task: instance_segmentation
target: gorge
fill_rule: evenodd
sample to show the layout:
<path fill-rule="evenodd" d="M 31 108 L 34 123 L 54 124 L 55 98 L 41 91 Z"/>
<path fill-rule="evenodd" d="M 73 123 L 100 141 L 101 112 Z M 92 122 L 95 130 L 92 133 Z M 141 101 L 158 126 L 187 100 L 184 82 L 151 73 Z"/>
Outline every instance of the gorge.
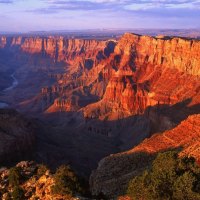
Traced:
<path fill-rule="evenodd" d="M 12 74 L 11 77 L 13 80 L 12 84 L 10 84 L 12 85 L 8 87 L 3 90 L 2 92 L 5 92 L 13 89 L 18 85 L 18 81 L 17 80 L 14 76 L 14 74 Z M 0 108 L 5 108 L 9 106 L 8 104 L 4 102 L 0 102 Z"/>
<path fill-rule="evenodd" d="M 168 149 L 181 148 L 180 155 L 193 155 L 199 163 L 199 138 L 200 88 L 200 41 L 197 39 L 168 36 L 146 36 L 130 33 L 126 33 L 119 38 L 93 39 L 85 39 L 81 38 L 69 39 L 62 36 L 0 36 L 0 86 L 1 90 L 0 97 L 0 107 L 4 102 L 30 120 L 34 125 L 34 132 L 35 142 L 29 142 L 32 153 L 31 158 L 40 163 L 45 163 L 53 169 L 62 164 L 69 164 L 82 176 L 90 180 L 91 192 L 95 195 L 102 193 L 110 197 L 123 194 L 127 186 L 129 180 L 150 164 L 152 155 Z M 9 75 L 15 80 L 10 88 L 12 81 Z M 2 153 L 7 154 L 7 149 Z"/>

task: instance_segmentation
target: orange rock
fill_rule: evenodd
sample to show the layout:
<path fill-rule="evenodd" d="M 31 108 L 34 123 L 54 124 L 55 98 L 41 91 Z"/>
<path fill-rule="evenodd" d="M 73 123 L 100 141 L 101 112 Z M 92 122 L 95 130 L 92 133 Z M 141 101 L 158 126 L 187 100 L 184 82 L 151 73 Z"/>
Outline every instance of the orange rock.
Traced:
<path fill-rule="evenodd" d="M 97 170 L 93 171 L 93 172 L 90 178 L 90 183 L 92 191 L 95 195 L 101 192 L 108 195 L 114 196 L 124 191 L 127 187 L 129 180 L 146 168 L 148 167 L 149 163 L 148 159 L 151 160 L 154 154 L 162 151 L 166 151 L 170 149 L 182 149 L 179 155 L 182 156 L 189 156 L 195 157 L 199 164 L 200 158 L 200 114 L 197 115 L 192 115 L 185 120 L 178 126 L 170 130 L 152 136 L 151 138 L 145 139 L 142 143 L 130 150 L 125 152 L 112 155 L 107 157 L 100 161 Z"/>
<path fill-rule="evenodd" d="M 148 36 L 142 36 L 126 33 L 118 42 L 114 50 L 114 53 L 107 60 L 104 60 L 107 70 L 111 69 L 115 66 L 115 71 L 111 73 L 105 93 L 101 101 L 91 105 L 88 105 L 84 110 L 86 116 L 94 115 L 95 109 L 99 110 L 101 106 L 110 108 L 106 109 L 111 113 L 101 113 L 101 115 L 110 115 L 117 110 L 127 116 L 144 113 L 147 107 L 159 104 L 165 104 L 170 105 L 175 104 L 189 98 L 195 99 L 194 97 L 200 93 L 198 89 L 200 86 L 199 78 L 200 72 L 200 55 L 199 51 L 200 47 L 200 42 L 197 40 L 192 40 L 177 38 L 164 37 L 160 38 L 156 38 Z M 196 97 L 196 103 L 199 101 L 200 99 Z M 95 117 L 99 118 L 99 113 Z"/>

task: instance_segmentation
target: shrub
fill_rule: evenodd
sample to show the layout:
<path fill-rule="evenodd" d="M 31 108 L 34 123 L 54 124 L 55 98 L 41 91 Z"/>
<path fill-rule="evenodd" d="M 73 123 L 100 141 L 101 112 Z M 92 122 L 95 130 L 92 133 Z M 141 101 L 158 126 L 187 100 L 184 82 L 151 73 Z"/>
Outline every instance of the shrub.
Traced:
<path fill-rule="evenodd" d="M 66 195 L 72 195 L 76 193 L 80 193 L 81 192 L 81 188 L 79 184 L 78 179 L 75 174 L 70 168 L 69 166 L 62 165 L 57 169 L 55 174 L 54 177 L 55 181 L 55 185 L 52 188 L 53 193 L 57 194 Z"/>
<path fill-rule="evenodd" d="M 145 171 L 141 176 L 137 176 L 130 181 L 127 194 L 134 199 L 141 200 L 139 199 L 143 199 L 143 197 L 147 198 L 149 194 L 148 188 L 146 187 L 148 184 L 149 179 L 148 177 L 149 175 L 147 171 Z"/>
<path fill-rule="evenodd" d="M 137 200 L 143 199 L 146 200 L 166 200 L 170 199 L 175 200 L 186 200 L 184 199 L 199 200 L 200 198 L 200 169 L 195 162 L 194 158 L 178 158 L 177 152 L 173 151 L 167 151 L 169 152 L 159 153 L 156 158 L 153 162 L 151 170 L 143 172 L 143 174 L 132 179 L 129 183 L 127 193 L 132 199 Z"/>
<path fill-rule="evenodd" d="M 24 200 L 25 198 L 24 194 L 24 190 L 20 187 L 19 186 L 15 186 L 13 192 L 12 191 L 12 196 L 13 200 Z"/>
<path fill-rule="evenodd" d="M 20 182 L 21 176 L 20 172 L 20 168 L 16 167 L 14 167 L 10 169 L 9 172 L 8 181 L 9 179 L 9 185 L 15 187 L 13 186 L 18 186 Z"/>
<path fill-rule="evenodd" d="M 48 172 L 48 169 L 46 165 L 41 164 L 41 165 L 38 166 L 37 173 L 38 178 L 39 177 L 43 176 L 46 172 L 47 170 Z"/>

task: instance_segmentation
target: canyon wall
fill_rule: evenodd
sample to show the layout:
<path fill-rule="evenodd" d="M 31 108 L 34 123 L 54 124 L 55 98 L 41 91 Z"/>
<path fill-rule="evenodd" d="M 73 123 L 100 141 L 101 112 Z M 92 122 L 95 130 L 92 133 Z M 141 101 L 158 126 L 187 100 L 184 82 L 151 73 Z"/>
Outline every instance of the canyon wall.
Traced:
<path fill-rule="evenodd" d="M 109 156 L 100 161 L 97 170 L 93 171 L 90 180 L 91 191 L 95 194 L 103 193 L 109 196 L 116 196 L 125 192 L 127 188 L 128 182 L 135 176 L 139 174 L 144 170 L 148 168 L 157 153 L 171 149 L 181 149 L 179 156 L 192 156 L 196 158 L 198 163 L 200 158 L 199 153 L 200 142 L 199 144 L 200 137 L 200 125 L 199 127 L 200 119 L 200 114 L 190 116 L 179 125 L 175 128 L 155 135 L 150 138 L 145 140 L 140 144 L 129 151 Z"/>
<path fill-rule="evenodd" d="M 33 152 L 34 147 L 35 143 L 35 128 L 32 122 L 26 119 L 21 115 L 15 111 L 10 109 L 0 109 L 0 138 L 1 136 L 0 145 L 0 162 L 3 164 L 11 163 L 22 159 L 25 159 L 30 156 Z"/>
<path fill-rule="evenodd" d="M 199 66 L 200 62 L 200 42 L 196 40 L 181 38 L 160 37 L 158 38 L 127 33 L 117 41 L 109 40 L 105 41 L 99 40 L 71 39 L 56 36 L 42 37 L 15 37 L 11 38 L 1 37 L 0 42 L 0 48 L 12 49 L 18 47 L 18 53 L 25 53 L 31 56 L 31 60 L 35 55 L 37 61 L 31 63 L 44 59 L 39 65 L 48 64 L 47 59 L 51 59 L 49 66 L 59 63 L 63 63 L 61 67 L 62 71 L 60 75 L 56 77 L 56 84 L 43 89 L 41 93 L 44 97 L 46 91 L 45 99 L 52 99 L 46 105 L 46 109 L 51 106 L 51 111 L 58 111 L 57 107 L 64 107 L 63 111 L 70 110 L 70 105 L 72 105 L 72 110 L 76 110 L 83 107 L 84 116 L 94 118 L 104 118 L 105 116 L 111 119 L 116 119 L 137 114 L 143 114 L 147 107 L 162 104 L 173 104 L 194 96 L 198 91 L 199 85 L 197 80 L 200 74 Z M 91 96 L 85 102 L 75 101 L 75 105 L 67 103 L 57 103 L 60 102 L 68 102 L 72 99 L 77 99 L 77 94 L 74 98 L 66 99 L 70 96 L 73 96 L 75 90 L 84 95 Z M 116 117 L 116 110 L 120 113 Z M 97 99 L 101 100 L 93 104 Z"/>
<path fill-rule="evenodd" d="M 162 68 L 167 67 L 167 68 L 178 69 L 179 71 L 194 75 L 200 75 L 199 63 L 200 51 L 199 53 L 200 44 L 199 40 L 195 40 L 183 38 L 170 37 L 156 38 L 148 36 L 143 36 L 135 35 L 127 33 L 121 39 L 115 49 L 115 53 L 118 55 L 122 55 L 123 58 L 119 67 L 130 66 L 131 62 L 130 58 L 133 57 L 132 61 L 134 65 L 133 69 L 137 69 L 137 66 L 140 65 L 150 64 L 154 66 L 154 67 L 158 65 L 162 66 Z"/>
<path fill-rule="evenodd" d="M 1 37 L 0 42 L 0 46 L 1 50 L 8 49 L 15 51 L 19 60 L 21 55 L 26 54 L 28 57 L 26 65 L 20 70 L 23 71 L 35 63 L 41 62 L 39 66 L 34 65 L 33 69 L 39 67 L 43 70 L 43 63 L 47 64 L 50 58 L 52 61 L 46 69 L 44 76 L 52 82 L 42 87 L 41 92 L 34 98 L 34 101 L 25 101 L 32 105 L 26 107 L 43 113 L 79 111 L 83 112 L 85 118 L 89 119 L 91 118 L 99 120 L 117 120 L 122 119 L 136 115 L 143 115 L 149 109 L 166 105 L 174 105 L 191 98 L 190 106 L 197 104 L 200 100 L 200 84 L 199 77 L 200 73 L 199 69 L 200 59 L 200 44 L 199 40 L 183 38 L 142 36 L 128 33 L 126 33 L 117 41 L 111 40 L 67 39 L 63 37 L 54 36 L 44 37 Z M 63 63 L 58 67 L 50 67 L 58 63 Z M 21 103 L 24 107 L 27 103 Z M 29 61 L 35 59 L 33 63 Z"/>
<path fill-rule="evenodd" d="M 10 51 L 15 51 L 19 58 L 25 54 L 28 56 L 27 63 L 22 67 L 21 71 L 27 70 L 35 62 L 30 62 L 31 59 L 35 59 L 36 63 L 44 59 L 38 66 L 34 65 L 33 70 L 38 67 L 41 70 L 50 58 L 52 62 L 46 69 L 44 76 L 51 81 L 45 86 L 42 85 L 41 93 L 35 95 L 35 97 L 19 103 L 23 109 L 27 106 L 28 112 L 46 113 L 65 112 L 82 112 L 86 119 L 94 119 L 102 121 L 117 120 L 128 118 L 137 115 L 145 115 L 153 124 L 155 130 L 163 130 L 171 127 L 175 124 L 171 114 L 164 124 L 164 128 L 160 128 L 160 125 L 156 125 L 155 116 L 161 119 L 165 116 L 157 112 L 164 106 L 168 105 L 172 106 L 190 99 L 190 104 L 187 106 L 194 106 L 200 102 L 200 84 L 199 77 L 200 73 L 199 69 L 200 55 L 199 51 L 200 47 L 200 41 L 196 40 L 184 38 L 142 36 L 128 33 L 125 33 L 118 41 L 110 40 L 68 39 L 59 36 L 39 37 L 1 37 L 0 42 L 0 46 L 1 50 L 10 49 Z M 63 63 L 58 67 L 54 67 L 58 63 Z M 40 70 L 36 73 L 41 74 Z M 150 116 L 149 113 L 155 113 Z"/>
<path fill-rule="evenodd" d="M 125 187 L 129 179 L 137 173 L 139 168 L 145 168 L 140 159 L 145 162 L 150 162 L 152 154 L 158 151 L 152 147 L 161 146 L 158 150 L 164 150 L 170 147 L 176 148 L 182 145 L 186 139 L 188 131 L 193 136 L 188 139 L 198 138 L 198 134 L 193 135 L 189 116 L 199 113 L 200 95 L 200 40 L 174 37 L 157 37 L 143 36 L 127 33 L 117 41 L 109 40 L 105 41 L 76 39 L 68 39 L 61 37 L 20 37 L 15 38 L 0 37 L 0 49 L 14 51 L 20 60 L 25 55 L 27 63 L 21 69 L 21 73 L 33 66 L 34 71 L 39 60 L 38 70 L 34 75 L 40 74 L 43 69 L 43 65 L 49 64 L 45 69 L 44 78 L 51 80 L 45 86 L 41 84 L 41 92 L 33 97 L 21 103 L 19 108 L 26 108 L 27 113 L 35 110 L 39 113 L 45 114 L 61 112 L 68 113 L 79 113 L 80 117 L 74 117 L 72 121 L 80 122 L 79 133 L 83 133 L 90 138 L 95 138 L 97 134 L 101 141 L 113 140 L 117 151 L 128 150 L 148 137 L 160 138 L 159 141 L 164 141 L 163 145 L 155 143 L 151 145 L 144 142 L 146 149 L 142 146 L 137 147 L 146 154 L 141 158 L 141 152 L 133 150 L 125 153 L 110 156 L 101 161 L 97 170 L 91 175 L 91 186 L 94 194 L 103 193 L 110 195 L 120 193 Z M 179 135 L 165 139 L 166 134 L 172 134 L 173 130 Z M 184 119 L 187 126 L 179 125 Z M 180 126 L 184 136 L 174 140 L 181 135 Z M 154 136 L 157 132 L 164 134 Z M 113 151 L 109 149 L 105 154 Z M 28 78 L 32 79 L 33 73 Z"/>
<path fill-rule="evenodd" d="M 96 56 L 97 60 L 105 59 L 109 57 L 111 58 L 105 61 L 113 62 L 117 65 L 112 67 L 117 67 L 118 74 L 128 76 L 140 69 L 142 65 L 147 65 L 159 66 L 175 69 L 193 75 L 200 75 L 199 64 L 200 51 L 199 53 L 200 44 L 199 40 L 194 40 L 190 39 L 169 37 L 158 38 L 147 36 L 143 36 L 127 33 L 125 33 L 118 42 L 110 40 L 105 41 L 101 40 L 79 39 L 67 39 L 63 37 L 54 36 L 44 37 L 10 37 L 0 36 L 0 48 L 13 48 L 18 46 L 21 51 L 32 54 L 39 53 L 48 55 L 60 61 L 66 61 L 70 62 L 76 57 L 80 55 L 90 58 Z M 113 50 L 114 49 L 114 56 L 110 56 Z M 139 72 L 143 72 L 141 68 Z M 111 60 L 115 58 L 115 61 Z M 119 63 L 116 63 L 117 59 Z"/>
<path fill-rule="evenodd" d="M 54 61 L 58 62 L 60 61 L 69 62 L 75 58 L 81 55 L 85 55 L 88 57 L 93 57 L 94 55 L 99 53 L 99 59 L 101 55 L 99 51 L 102 51 L 102 56 L 104 49 L 106 53 L 106 50 L 108 41 L 89 40 L 79 39 L 67 39 L 63 37 L 50 36 L 48 37 L 9 37 L 2 36 L 1 38 L 0 36 L 0 48 L 4 48 L 11 49 L 17 47 L 19 51 L 30 54 L 42 54 L 43 56 L 47 55 L 54 59 Z"/>
<path fill-rule="evenodd" d="M 169 37 L 157 38 L 146 36 L 141 36 L 127 33 L 119 40 L 115 48 L 114 52 L 106 62 L 106 67 L 113 70 L 111 75 L 104 95 L 100 102 L 87 106 L 84 110 L 85 116 L 98 117 L 108 116 L 112 119 L 144 113 L 147 107 L 152 106 L 168 104 L 172 105 L 182 101 L 188 98 L 192 98 L 199 93 L 199 81 L 200 70 L 199 66 L 200 62 L 200 55 L 199 51 L 200 47 L 200 42 L 197 40 L 191 40 L 179 38 L 171 38 Z M 116 118 L 116 109 L 120 113 Z M 99 115 L 98 110 L 102 111 Z"/>
<path fill-rule="evenodd" d="M 11 69 L 17 71 L 20 77 L 22 73 L 28 73 L 29 79 L 33 79 L 31 76 L 37 73 L 41 74 L 46 73 L 46 79 L 50 80 L 52 84 L 48 84 L 44 86 L 41 84 L 42 89 L 40 94 L 38 94 L 37 99 L 38 106 L 32 106 L 38 112 L 46 112 L 68 111 L 77 110 L 82 107 L 102 96 L 106 85 L 99 83 L 99 79 L 101 79 L 100 71 L 102 68 L 101 61 L 109 57 L 114 50 L 117 41 L 111 40 L 71 39 L 56 36 L 42 37 L 23 37 L 1 37 L 0 42 L 0 49 L 2 52 L 6 52 L 6 56 L 9 57 L 11 65 L 14 63 L 18 66 Z M 79 95 L 75 95 L 72 93 L 81 93 Z M 2 60 L 6 57 L 2 55 Z M 73 102 L 71 103 L 65 103 L 63 102 Z M 34 104 L 37 102 L 30 102 Z M 23 107 L 25 104 L 22 102 L 18 103 L 23 103 Z M 81 95 L 82 98 L 78 97 Z"/>
<path fill-rule="evenodd" d="M 95 194 L 102 193 L 110 197 L 125 193 L 129 180 L 149 166 L 156 153 L 170 149 L 178 149 L 183 148 L 179 156 L 194 156 L 199 163 L 199 115 L 192 115 L 200 112 L 200 84 L 199 80 L 200 70 L 200 53 L 199 55 L 200 43 L 198 40 L 191 40 L 180 38 L 173 38 L 167 37 L 159 38 L 155 38 L 147 36 L 141 36 L 130 34 L 125 34 L 118 43 L 115 48 L 114 57 L 119 59 L 116 72 L 110 79 L 103 98 L 100 102 L 87 106 L 84 111 L 86 116 L 90 115 L 102 118 L 101 113 L 109 119 L 116 118 L 116 113 L 118 113 L 117 118 L 136 115 L 145 115 L 150 121 L 152 133 L 159 132 L 129 151 L 122 153 L 111 155 L 100 161 L 97 169 L 92 174 L 90 178 L 91 191 Z M 158 127 L 162 122 L 164 127 Z M 99 115 L 99 110 L 102 110 Z"/>

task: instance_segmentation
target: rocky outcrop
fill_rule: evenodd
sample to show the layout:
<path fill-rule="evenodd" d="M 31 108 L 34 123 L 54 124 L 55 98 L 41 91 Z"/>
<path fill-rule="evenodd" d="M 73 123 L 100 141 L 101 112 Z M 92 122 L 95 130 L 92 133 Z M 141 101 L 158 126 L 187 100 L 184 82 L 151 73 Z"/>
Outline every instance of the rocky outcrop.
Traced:
<path fill-rule="evenodd" d="M 115 76 L 111 78 L 106 88 L 106 90 L 102 100 L 101 101 L 91 105 L 89 105 L 83 109 L 85 117 L 100 118 L 104 118 L 105 116 L 109 116 L 108 119 L 119 119 L 128 116 L 134 115 L 143 114 L 145 110 L 150 105 L 150 100 L 148 96 L 148 91 L 143 88 L 145 87 L 141 84 L 134 83 L 132 77 L 128 76 L 122 76 L 118 75 L 120 76 Z M 113 113 L 118 113 L 118 115 L 114 116 Z"/>
<path fill-rule="evenodd" d="M 3 37 L 0 37 L 0 48 L 4 48 L 6 45 L 7 40 L 5 36 L 1 36 Z"/>
<path fill-rule="evenodd" d="M 33 124 L 28 120 L 15 111 L 10 109 L 0 109 L 0 138 L 1 136 L 0 145 L 0 162 L 3 163 L 10 163 L 10 162 L 19 160 L 31 155 L 32 152 L 34 147 L 35 141 L 35 130 Z"/>
<path fill-rule="evenodd" d="M 109 81 L 101 101 L 94 104 L 90 105 L 83 109 L 85 117 L 86 116 L 98 118 L 104 116 L 107 118 L 113 118 L 113 113 L 120 112 L 125 116 L 129 116 L 137 114 L 141 114 L 150 106 L 154 106 L 163 104 L 172 105 L 182 101 L 188 98 L 192 98 L 196 95 L 199 95 L 198 89 L 200 85 L 198 80 L 200 73 L 199 69 L 200 55 L 198 49 L 200 49 L 200 42 L 197 40 L 192 40 L 180 38 L 172 38 L 168 37 L 156 38 L 148 36 L 143 36 L 126 33 L 118 42 L 113 53 L 106 62 L 106 68 L 113 72 L 109 75 Z M 115 118 L 120 118 L 121 114 Z"/>
<path fill-rule="evenodd" d="M 185 155 L 195 157 L 198 163 L 200 159 L 199 149 L 200 145 L 200 116 L 199 114 L 197 115 L 192 115 L 190 116 L 179 125 L 175 128 L 171 130 L 163 132 L 162 134 L 157 134 L 150 138 L 146 140 L 129 152 L 144 152 L 152 154 L 155 153 L 165 150 L 169 149 L 173 149 L 182 148 L 180 155 L 183 156 Z"/>
<path fill-rule="evenodd" d="M 120 67 L 129 66 L 134 63 L 133 69 L 137 69 L 137 65 L 145 65 L 146 63 L 150 64 L 154 66 L 160 65 L 160 66 L 174 69 L 178 69 L 179 71 L 194 75 L 200 75 L 199 66 L 199 62 L 200 53 L 199 55 L 200 42 L 197 40 L 188 39 L 184 38 L 165 37 L 161 38 L 156 38 L 148 36 L 143 36 L 126 33 L 121 39 L 115 49 L 115 53 L 118 55 L 122 55 L 123 60 L 122 58 L 121 62 Z M 131 63 L 127 63 L 132 60 L 129 58 L 133 58 Z"/>
<path fill-rule="evenodd" d="M 165 151 L 169 149 L 181 149 L 180 156 L 191 156 L 196 158 L 197 162 L 199 162 L 200 156 L 199 152 L 200 146 L 200 114 L 190 116 L 179 125 L 173 129 L 154 135 L 150 138 L 145 140 L 140 144 L 132 149 L 126 152 L 112 155 L 101 160 L 99 164 L 97 169 L 92 174 L 90 178 L 90 184 L 93 194 L 103 193 L 109 196 L 115 196 L 122 193 L 126 190 L 129 180 L 146 168 L 148 167 L 151 161 L 158 152 Z"/>
<path fill-rule="evenodd" d="M 59 98 L 55 99 L 54 103 L 46 110 L 46 113 L 63 112 L 71 112 L 75 111 L 79 109 L 79 105 L 76 99 L 72 97 L 73 98 L 69 98 L 63 97 L 64 98 Z"/>
<path fill-rule="evenodd" d="M 54 194 L 51 187 L 55 185 L 55 181 L 54 176 L 47 168 L 44 168 L 42 174 L 37 173 L 41 166 L 41 165 L 38 164 L 32 161 L 22 161 L 13 168 L 18 169 L 19 177 L 19 186 L 17 187 L 21 187 L 23 191 L 24 195 L 23 199 L 32 200 L 36 199 L 49 200 L 53 199 L 56 200 L 75 200 L 84 199 L 86 198 L 72 197 L 72 195 L 64 195 Z M 9 178 L 10 169 L 5 168 L 1 168 L 0 173 L 0 196 L 2 200 L 5 200 L 12 197 L 10 197 L 13 190 L 13 186 L 9 184 Z"/>
<path fill-rule="evenodd" d="M 42 52 L 43 48 L 42 44 L 43 42 L 42 38 L 25 38 L 23 42 L 21 41 L 22 43 L 20 45 L 22 51 L 33 54 L 35 53 L 39 53 Z M 11 43 L 14 45 L 19 45 L 19 43 L 16 43 L 16 39 L 14 38 L 12 39 L 15 40 Z"/>

